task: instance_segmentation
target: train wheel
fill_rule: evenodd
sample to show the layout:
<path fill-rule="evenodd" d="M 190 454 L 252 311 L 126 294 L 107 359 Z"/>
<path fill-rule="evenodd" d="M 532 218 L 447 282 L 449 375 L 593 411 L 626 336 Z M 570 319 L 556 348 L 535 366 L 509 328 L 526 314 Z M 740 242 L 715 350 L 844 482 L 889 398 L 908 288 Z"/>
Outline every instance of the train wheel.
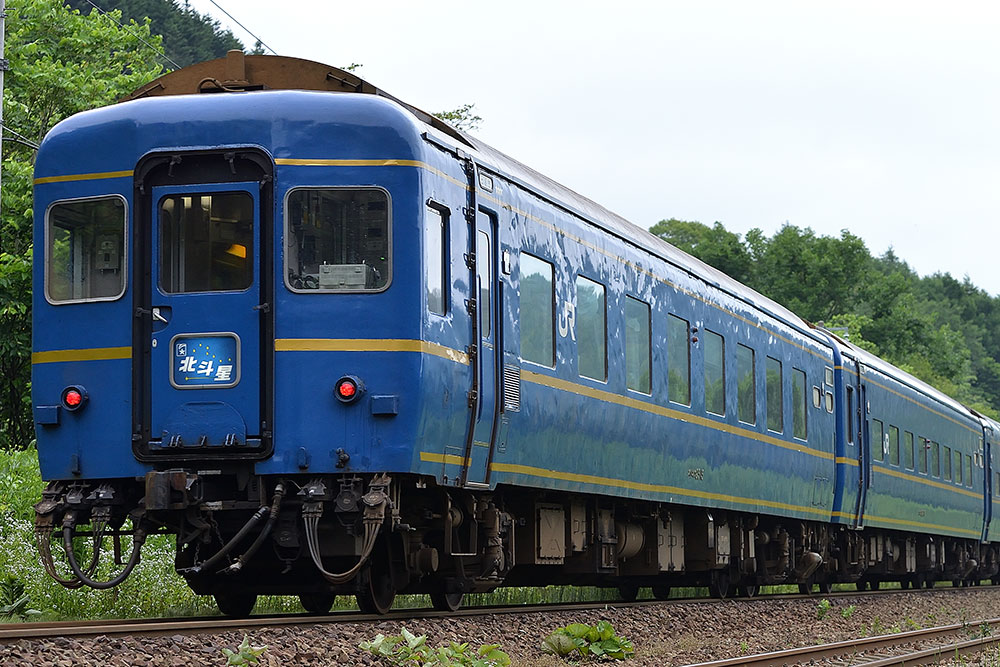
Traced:
<path fill-rule="evenodd" d="M 430 598 L 434 609 L 440 611 L 455 611 L 460 608 L 465 594 L 461 592 L 449 593 L 441 590 L 437 590 L 430 593 Z"/>
<path fill-rule="evenodd" d="M 720 599 L 725 599 L 729 597 L 731 585 L 731 578 L 729 572 L 724 570 L 712 570 L 709 588 L 711 596 Z"/>
<path fill-rule="evenodd" d="M 880 589 L 881 581 L 877 580 L 871 580 L 869 583 L 869 587 L 871 591 L 876 591 Z"/>
<path fill-rule="evenodd" d="M 299 595 L 299 599 L 302 606 L 308 613 L 320 615 L 328 613 L 332 607 L 336 598 L 335 594 L 328 592 L 314 592 L 310 593 L 304 593 Z"/>
<path fill-rule="evenodd" d="M 906 578 L 900 580 L 899 584 L 901 590 L 905 590 L 909 588 L 910 586 L 910 580 Z"/>
<path fill-rule="evenodd" d="M 812 595 L 812 583 L 800 583 L 798 585 L 799 593 L 803 595 Z"/>
<path fill-rule="evenodd" d="M 634 602 L 637 598 L 639 589 L 639 585 L 627 583 L 623 583 L 618 586 L 619 597 L 623 602 Z"/>
<path fill-rule="evenodd" d="M 230 590 L 228 591 L 215 593 L 213 596 L 220 611 L 223 615 L 239 618 L 243 618 L 249 616 L 258 599 L 256 594 L 243 591 L 236 591 Z"/>
<path fill-rule="evenodd" d="M 669 585 L 654 585 L 652 588 L 653 597 L 657 600 L 667 600 L 670 594 L 671 588 Z"/>
<path fill-rule="evenodd" d="M 936 582 L 933 578 L 928 578 L 925 582 L 925 587 L 928 589 L 933 589 L 935 586 Z"/>
<path fill-rule="evenodd" d="M 759 585 L 755 583 L 746 583 L 738 585 L 737 591 L 741 597 L 749 598 L 753 598 L 757 596 L 759 592 Z"/>
<path fill-rule="evenodd" d="M 912 581 L 912 587 L 916 590 L 918 590 L 925 587 L 925 575 L 918 573 L 913 576 Z"/>
<path fill-rule="evenodd" d="M 397 592 L 393 585 L 390 573 L 386 570 L 375 570 L 369 569 L 367 575 L 360 591 L 356 593 L 356 598 L 359 609 L 364 613 L 384 615 L 389 612 Z"/>
<path fill-rule="evenodd" d="M 862 579 L 855 582 L 857 590 L 862 592 L 867 590 L 868 582 Z"/>
<path fill-rule="evenodd" d="M 819 581 L 818 584 L 819 592 L 824 595 L 829 595 L 832 591 L 832 584 L 829 580 L 824 578 Z"/>

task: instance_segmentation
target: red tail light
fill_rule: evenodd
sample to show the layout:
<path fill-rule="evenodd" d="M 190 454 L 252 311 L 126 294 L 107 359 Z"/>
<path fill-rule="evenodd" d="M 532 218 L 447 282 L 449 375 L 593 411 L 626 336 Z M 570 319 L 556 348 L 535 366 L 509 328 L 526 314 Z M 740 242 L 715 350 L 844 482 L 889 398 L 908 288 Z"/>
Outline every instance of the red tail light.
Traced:
<path fill-rule="evenodd" d="M 360 379 L 354 376 L 344 376 L 337 381 L 335 385 L 334 392 L 335 397 L 340 401 L 344 403 L 350 403 L 357 399 L 364 391 L 364 386 Z"/>
<path fill-rule="evenodd" d="M 76 411 L 82 408 L 86 403 L 88 399 L 88 395 L 85 389 L 80 386 L 69 386 L 62 391 L 61 398 L 61 403 L 64 408 L 69 411 Z"/>

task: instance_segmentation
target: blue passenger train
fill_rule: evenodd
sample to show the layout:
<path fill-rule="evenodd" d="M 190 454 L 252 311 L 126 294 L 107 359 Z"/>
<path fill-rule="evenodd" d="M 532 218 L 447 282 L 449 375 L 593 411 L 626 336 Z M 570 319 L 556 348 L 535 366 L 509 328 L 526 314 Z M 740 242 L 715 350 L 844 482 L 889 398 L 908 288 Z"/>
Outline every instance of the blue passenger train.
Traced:
<path fill-rule="evenodd" d="M 465 594 L 509 585 L 582 584 L 616 587 L 627 600 L 645 585 L 664 598 L 675 585 L 707 584 L 715 595 L 755 595 L 760 585 L 786 583 L 825 590 L 833 583 L 930 585 L 939 579 L 968 584 L 998 577 L 997 528 L 991 522 L 1000 482 L 991 449 L 1000 427 L 909 375 L 840 339 L 515 160 L 346 72 L 311 61 L 237 53 L 167 74 L 116 105 L 79 114 L 55 126 L 38 150 L 35 179 L 33 402 L 42 475 L 48 482 L 35 519 L 42 559 L 49 573 L 66 586 L 112 587 L 130 574 L 149 533 L 176 534 L 178 572 L 229 615 L 249 614 L 258 594 L 297 594 L 310 612 L 326 612 L 337 594 L 354 594 L 365 611 L 386 612 L 398 592 L 428 592 L 436 608 L 455 609 Z M 116 541 L 117 575 L 98 578 L 100 550 L 79 563 L 73 540 Z"/>

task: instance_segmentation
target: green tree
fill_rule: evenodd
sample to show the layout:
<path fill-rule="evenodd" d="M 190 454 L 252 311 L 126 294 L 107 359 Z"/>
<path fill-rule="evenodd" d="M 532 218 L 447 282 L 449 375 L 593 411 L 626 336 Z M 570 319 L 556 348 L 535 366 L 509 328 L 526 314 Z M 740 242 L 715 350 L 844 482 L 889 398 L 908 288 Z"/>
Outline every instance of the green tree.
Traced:
<path fill-rule="evenodd" d="M 244 50 L 244 45 L 228 29 L 224 30 L 219 22 L 190 8 L 185 1 L 183 7 L 175 0 L 101 0 L 95 3 L 103 10 L 120 12 L 125 21 L 133 20 L 140 24 L 149 18 L 151 33 L 162 36 L 162 49 L 171 62 L 164 65 L 184 67 L 200 62 L 222 57 L 231 49 Z M 65 4 L 83 14 L 100 13 L 88 0 L 65 0 Z M 262 53 L 256 46 L 252 53 Z"/>
<path fill-rule="evenodd" d="M 0 447 L 21 447 L 30 440 L 32 431 L 30 403 L 30 360 L 32 181 L 35 148 L 53 125 L 76 112 L 110 103 L 162 73 L 156 50 L 161 48 L 160 39 L 150 34 L 149 23 L 118 25 L 121 15 L 112 11 L 111 19 L 94 14 L 85 17 L 54 0 L 7 0 L 6 54 L 10 68 L 6 75 L 3 103 L 5 138 L 14 137 L 16 141 L 4 141 L 2 153 L 2 201 L 0 205 Z"/>
<path fill-rule="evenodd" d="M 740 282 L 747 283 L 751 279 L 752 261 L 749 249 L 743 244 L 739 235 L 729 231 L 718 221 L 711 227 L 699 222 L 687 221 L 672 218 L 658 222 L 650 229 L 651 233 L 720 270 Z"/>

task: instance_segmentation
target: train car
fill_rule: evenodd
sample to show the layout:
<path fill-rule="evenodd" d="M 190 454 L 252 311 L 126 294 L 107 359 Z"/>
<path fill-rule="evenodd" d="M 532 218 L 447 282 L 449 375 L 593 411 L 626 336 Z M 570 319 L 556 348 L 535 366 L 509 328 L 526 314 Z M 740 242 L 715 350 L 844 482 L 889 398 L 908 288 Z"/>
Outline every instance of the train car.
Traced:
<path fill-rule="evenodd" d="M 149 533 L 176 535 L 178 572 L 229 615 L 249 614 L 258 594 L 298 594 L 307 611 L 327 612 L 337 594 L 355 594 L 362 610 L 384 613 L 398 592 L 429 593 L 435 607 L 454 610 L 465 595 L 506 585 L 584 584 L 617 587 L 626 600 L 648 585 L 662 598 L 676 585 L 705 584 L 719 597 L 782 582 L 826 589 L 834 582 L 976 581 L 997 575 L 990 528 L 993 423 L 516 161 L 344 71 L 308 61 L 237 53 L 167 74 L 117 105 L 76 115 L 53 128 L 38 151 L 35 178 L 33 401 L 42 474 L 49 484 L 35 511 L 42 557 L 49 573 L 66 586 L 112 587 L 128 576 Z M 97 559 L 79 564 L 73 542 L 93 535 L 132 540 L 119 573 L 97 580 Z M 923 460 L 951 463 L 951 474 L 916 467 Z"/>

